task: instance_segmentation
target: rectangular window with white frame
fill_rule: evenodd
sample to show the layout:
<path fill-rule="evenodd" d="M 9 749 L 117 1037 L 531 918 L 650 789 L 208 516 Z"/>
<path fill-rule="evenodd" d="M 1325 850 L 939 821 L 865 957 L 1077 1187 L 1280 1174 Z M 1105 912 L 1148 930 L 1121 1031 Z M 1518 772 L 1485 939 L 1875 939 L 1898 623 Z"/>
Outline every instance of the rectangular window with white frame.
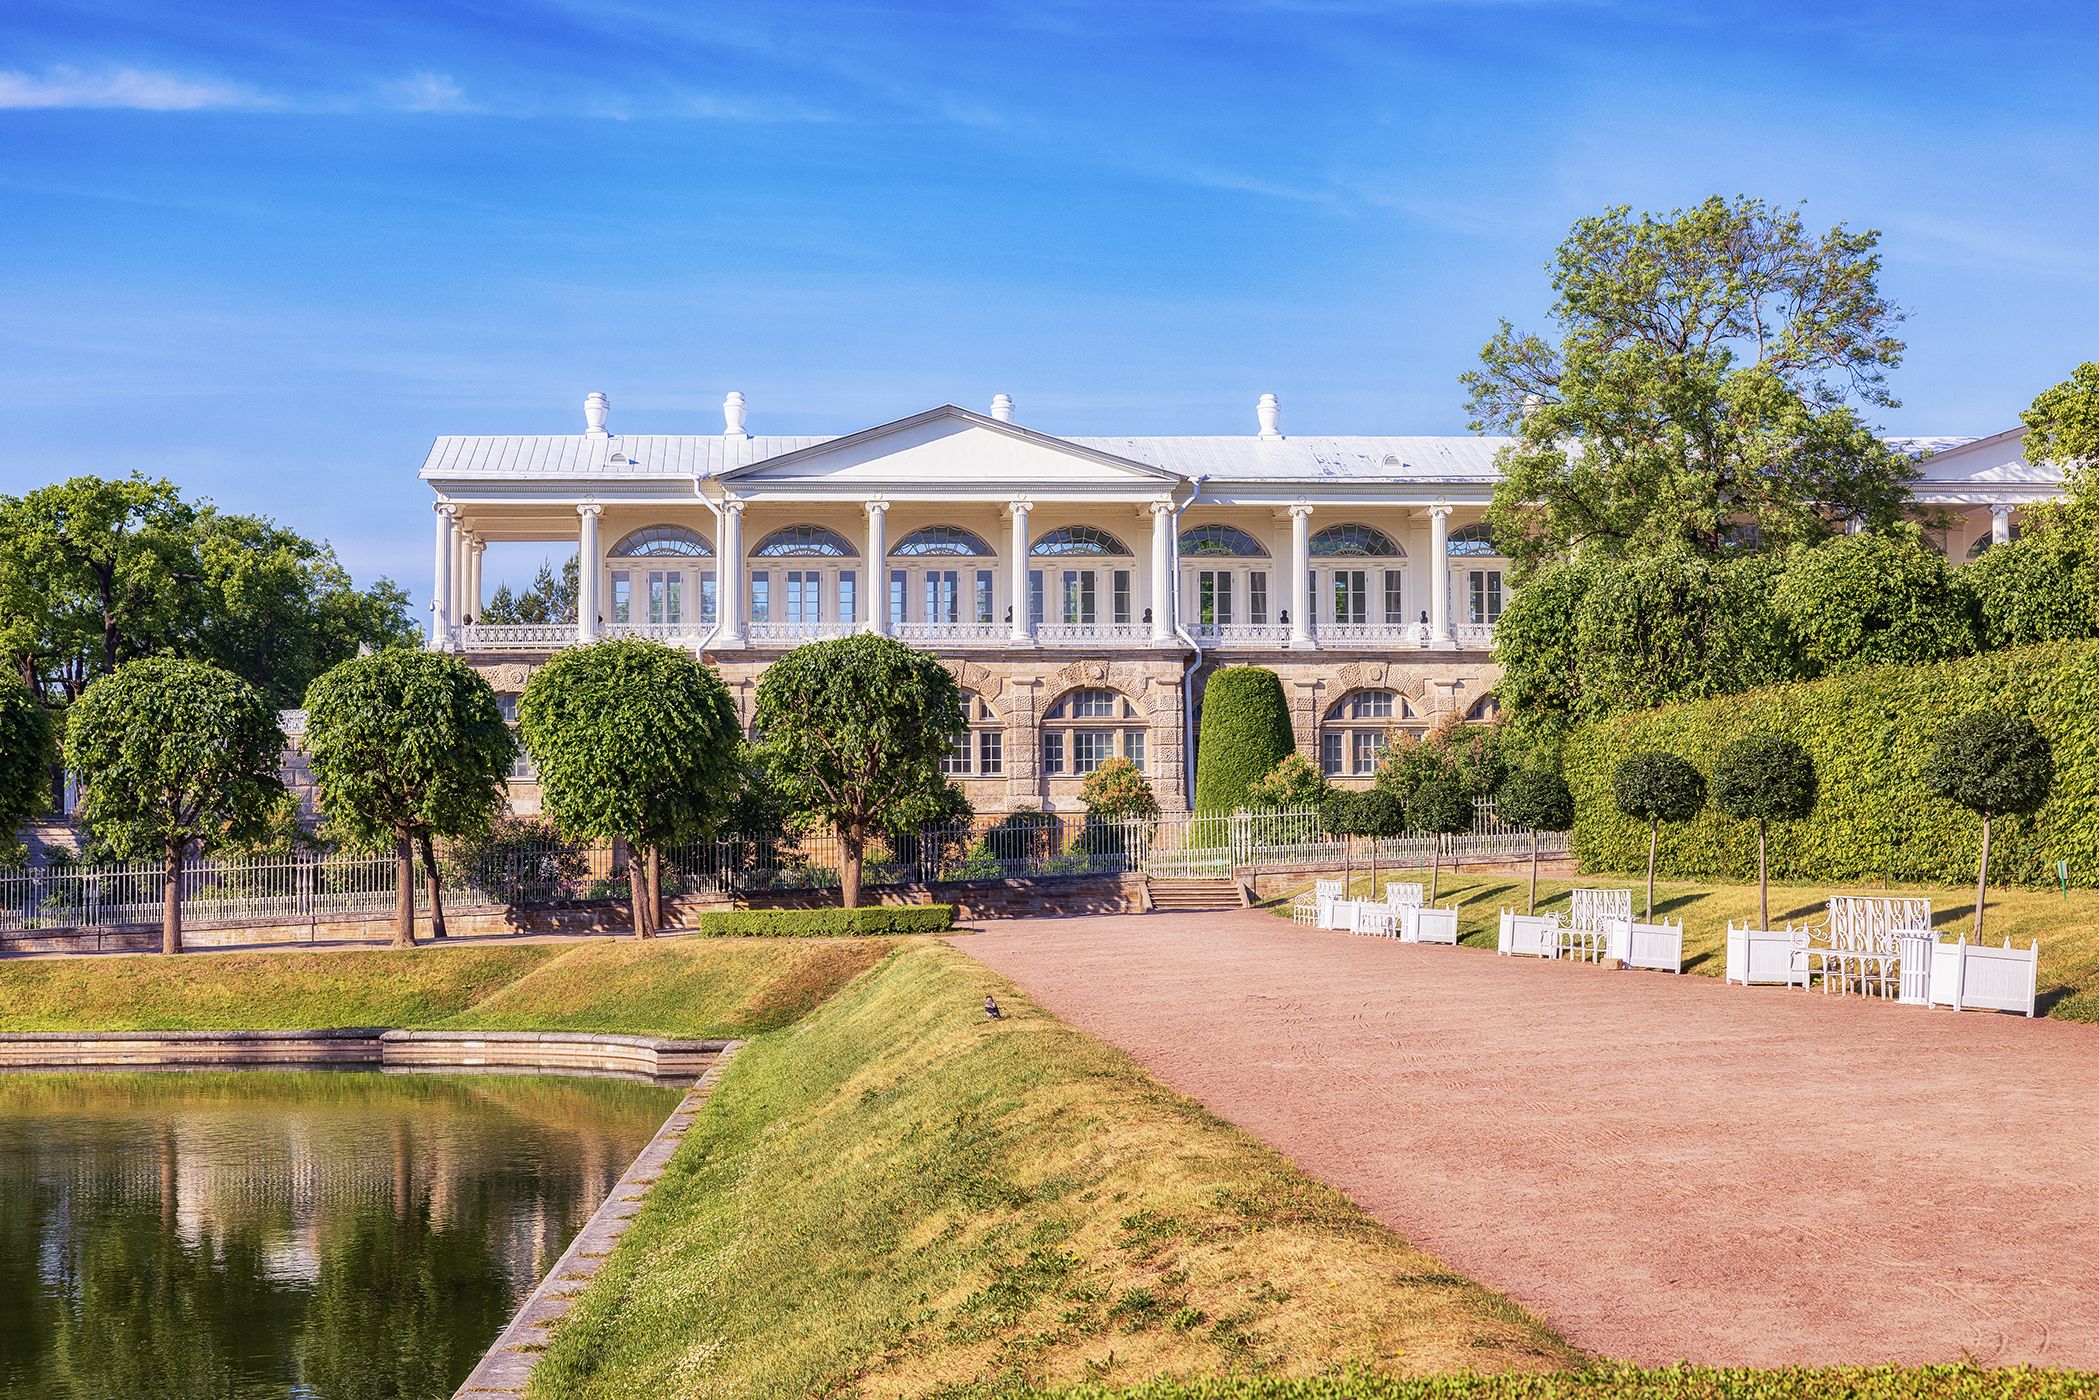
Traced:
<path fill-rule="evenodd" d="M 1328 776 L 1341 776 L 1344 772 L 1343 764 L 1344 736 L 1339 731 L 1332 731 L 1321 734 L 1321 762 L 1322 772 Z"/>
<path fill-rule="evenodd" d="M 842 628 L 851 629 L 858 621 L 857 586 L 857 570 L 839 570 L 837 577 L 838 620 Z"/>
<path fill-rule="evenodd" d="M 1384 621 L 1388 627 L 1400 626 L 1407 621 L 1404 597 L 1404 572 L 1396 569 L 1383 570 L 1383 595 Z"/>
<path fill-rule="evenodd" d="M 768 570 L 752 570 L 749 576 L 750 620 L 756 623 L 768 622 L 771 618 L 770 578 Z"/>
<path fill-rule="evenodd" d="M 1268 622 L 1268 573 L 1264 570 L 1253 570 L 1248 573 L 1248 620 L 1254 626 L 1265 626 Z"/>
<path fill-rule="evenodd" d="M 610 619 L 613 623 L 624 625 L 632 622 L 632 584 L 630 572 L 619 569 L 611 574 L 611 606 Z"/>
<path fill-rule="evenodd" d="M 1112 619 L 1115 625 L 1126 626 L 1133 622 L 1132 573 L 1126 568 L 1112 571 Z"/>
<path fill-rule="evenodd" d="M 718 585 L 716 571 L 706 570 L 699 573 L 699 585 L 701 616 L 701 624 L 708 626 L 714 625 L 718 619 Z"/>
<path fill-rule="evenodd" d="M 975 572 L 974 589 L 974 621 L 979 624 L 989 624 L 995 622 L 995 570 L 981 569 Z"/>

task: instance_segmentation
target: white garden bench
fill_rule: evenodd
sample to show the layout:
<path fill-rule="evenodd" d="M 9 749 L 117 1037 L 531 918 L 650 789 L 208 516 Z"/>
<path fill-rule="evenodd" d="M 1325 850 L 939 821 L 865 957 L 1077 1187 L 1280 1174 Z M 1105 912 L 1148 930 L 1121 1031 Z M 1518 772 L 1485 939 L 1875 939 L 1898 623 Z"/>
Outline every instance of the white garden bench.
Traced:
<path fill-rule="evenodd" d="M 1332 927 L 1331 903 L 1341 897 L 1343 890 L 1343 880 L 1317 880 L 1310 895 L 1300 895 L 1292 904 L 1292 922 L 1322 928 Z"/>
<path fill-rule="evenodd" d="M 1931 901 L 1914 897 L 1833 896 L 1825 924 L 1804 928 L 1801 955 L 1805 985 L 1811 985 L 1818 976 L 1825 995 L 1833 985 L 1840 994 L 1902 995 L 1901 972 L 1905 939 L 1922 939 L 1927 944 L 1936 940 L 1931 930 Z"/>
<path fill-rule="evenodd" d="M 1405 906 L 1420 907 L 1424 901 L 1424 885 L 1420 882 L 1387 881 L 1384 886 L 1385 903 L 1394 907 Z"/>

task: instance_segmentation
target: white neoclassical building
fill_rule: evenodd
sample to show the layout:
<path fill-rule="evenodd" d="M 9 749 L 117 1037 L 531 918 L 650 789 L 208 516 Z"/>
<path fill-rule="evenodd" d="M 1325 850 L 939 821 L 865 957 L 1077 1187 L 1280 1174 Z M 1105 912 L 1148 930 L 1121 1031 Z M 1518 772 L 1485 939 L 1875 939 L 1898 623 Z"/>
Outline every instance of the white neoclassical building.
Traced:
<path fill-rule="evenodd" d="M 840 437 L 752 435 L 742 394 L 728 394 L 719 435 L 615 433 L 605 394 L 589 395 L 580 434 L 439 437 L 420 473 L 437 494 L 431 646 L 461 652 L 511 698 L 553 650 L 605 636 L 647 636 L 692 649 L 720 667 L 748 720 L 753 686 L 769 659 L 806 640 L 858 631 L 890 634 L 941 655 L 968 694 L 971 732 L 957 742 L 949 765 L 980 810 L 1074 806 L 1083 776 L 1111 756 L 1142 766 L 1169 809 L 1185 805 L 1201 685 L 1218 665 L 1253 662 L 1277 671 L 1290 695 L 1299 749 L 1342 781 L 1367 777 L 1389 735 L 1452 714 L 1482 720 L 1494 712 L 1492 638 L 1510 586 L 1481 518 L 1496 480 L 1497 438 L 1286 435 L 1275 396 L 1262 395 L 1245 436 L 1058 437 L 1023 425 L 1004 394 L 983 414 L 947 405 Z M 1947 547 L 1957 558 L 2013 531 L 2017 507 L 2058 491 L 2059 479 L 2022 461 L 2017 431 L 1982 439 L 1910 440 L 1922 463 L 1917 498 L 1954 514 Z M 578 621 L 560 626 L 490 626 L 480 621 L 484 546 L 500 540 L 574 544 L 581 560 Z M 520 773 L 519 804 L 533 805 L 528 773 Z"/>

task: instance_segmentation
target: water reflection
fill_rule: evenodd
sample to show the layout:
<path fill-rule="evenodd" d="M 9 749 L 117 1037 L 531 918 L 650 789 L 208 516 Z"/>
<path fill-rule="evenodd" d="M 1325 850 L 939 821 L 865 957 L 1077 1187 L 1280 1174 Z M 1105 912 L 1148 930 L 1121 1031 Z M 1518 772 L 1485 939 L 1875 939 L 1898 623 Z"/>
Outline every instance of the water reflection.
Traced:
<path fill-rule="evenodd" d="M 677 1090 L 621 1081 L 525 1076 L 403 1076 L 361 1071 L 0 1076 L 0 1400 L 298 1396 L 321 1400 L 440 1400 L 448 1396 L 677 1101 Z"/>

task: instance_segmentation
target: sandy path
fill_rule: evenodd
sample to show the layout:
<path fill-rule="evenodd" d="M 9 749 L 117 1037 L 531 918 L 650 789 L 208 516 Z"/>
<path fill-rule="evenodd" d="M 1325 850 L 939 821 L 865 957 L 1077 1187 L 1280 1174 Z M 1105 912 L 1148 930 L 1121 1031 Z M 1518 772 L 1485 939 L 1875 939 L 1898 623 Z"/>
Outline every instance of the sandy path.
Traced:
<path fill-rule="evenodd" d="M 1312 931 L 1251 913 L 1005 920 L 954 943 L 1022 986 L 1054 1013 L 1127 1050 L 1160 1078 L 1283 1151 L 1453 1267 L 1516 1298 L 1589 1351 L 1632 1360 L 1749 1364 L 1976 1360 L 2099 1367 L 2099 1029 L 1727 986 L 1702 977 L 1620 972 Z"/>

